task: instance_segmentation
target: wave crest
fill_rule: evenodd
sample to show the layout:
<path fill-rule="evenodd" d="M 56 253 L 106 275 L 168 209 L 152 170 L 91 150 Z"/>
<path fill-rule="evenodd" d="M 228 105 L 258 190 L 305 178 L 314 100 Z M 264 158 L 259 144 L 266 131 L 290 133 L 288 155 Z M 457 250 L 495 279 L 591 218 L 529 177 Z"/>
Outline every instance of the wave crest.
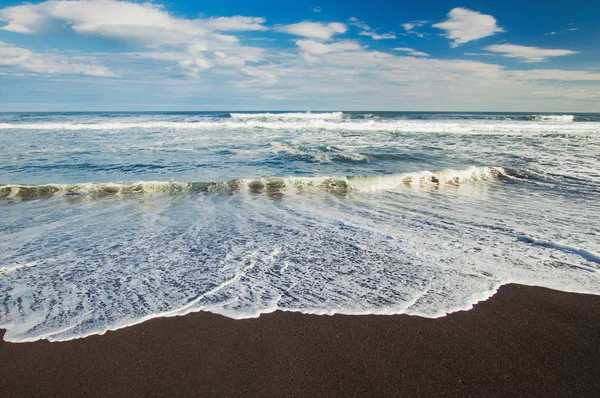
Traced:
<path fill-rule="evenodd" d="M 568 122 L 574 122 L 576 116 L 572 115 L 534 115 L 530 117 L 531 120 L 542 121 Z"/>
<path fill-rule="evenodd" d="M 568 133 L 573 132 L 596 133 L 600 131 L 600 123 L 596 122 L 576 123 L 566 123 L 574 120 L 566 119 L 534 119 L 519 121 L 487 121 L 467 120 L 459 121 L 437 120 L 381 119 L 333 118 L 313 117 L 295 118 L 291 117 L 281 118 L 276 115 L 272 118 L 262 117 L 243 119 L 234 117 L 217 121 L 188 122 L 176 121 L 143 121 L 139 122 L 119 121 L 104 123 L 81 123 L 59 122 L 27 123 L 0 123 L 0 130 L 30 130 L 53 131 L 57 130 L 68 131 L 118 131 L 131 129 L 168 130 L 195 130 L 199 131 L 244 130 L 260 129 L 269 130 L 318 130 L 360 132 L 425 133 L 458 134 L 508 134 L 512 135 L 524 133 L 540 134 L 560 132 Z"/>
<path fill-rule="evenodd" d="M 230 116 L 233 119 L 241 119 L 246 120 L 250 119 L 271 120 L 320 120 L 341 119 L 345 116 L 343 112 L 328 112 L 318 113 L 304 112 L 306 113 L 298 112 L 292 112 L 290 113 L 231 113 Z"/>
<path fill-rule="evenodd" d="M 426 186 L 457 185 L 468 182 L 493 181 L 511 177 L 511 173 L 503 168 L 482 166 L 484 167 L 471 167 L 461 170 L 424 171 L 386 175 L 364 176 L 345 176 L 297 177 L 250 179 L 237 179 L 224 182 L 176 182 L 144 181 L 132 183 L 99 183 L 31 185 L 17 184 L 0 185 L 0 199 L 23 201 L 61 196 L 70 197 L 86 197 L 92 199 L 99 199 L 112 196 L 133 197 L 145 194 L 163 194 L 172 195 L 184 193 L 204 193 L 233 194 L 237 192 L 246 192 L 250 194 L 265 194 L 272 198 L 281 197 L 283 193 L 302 192 L 313 190 L 323 191 L 338 195 L 345 195 L 351 191 L 374 192 L 406 188 L 418 188 Z"/>

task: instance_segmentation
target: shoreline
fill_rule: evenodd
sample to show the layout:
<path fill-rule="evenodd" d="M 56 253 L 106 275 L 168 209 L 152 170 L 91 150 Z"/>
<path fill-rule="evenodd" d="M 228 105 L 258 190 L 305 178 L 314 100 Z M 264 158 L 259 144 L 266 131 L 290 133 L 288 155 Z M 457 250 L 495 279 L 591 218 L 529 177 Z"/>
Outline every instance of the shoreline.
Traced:
<path fill-rule="evenodd" d="M 600 296 L 560 292 L 544 288 L 510 284 L 501 287 L 493 297 L 475 304 L 472 309 L 433 319 L 404 315 L 310 315 L 277 311 L 255 319 L 235 320 L 205 312 L 193 313 L 182 316 L 152 319 L 137 325 L 81 339 L 50 343 L 44 340 L 27 343 L 0 342 L 0 390 L 3 396 L 196 396 L 200 395 L 241 396 L 309 396 L 507 396 L 600 396 Z"/>

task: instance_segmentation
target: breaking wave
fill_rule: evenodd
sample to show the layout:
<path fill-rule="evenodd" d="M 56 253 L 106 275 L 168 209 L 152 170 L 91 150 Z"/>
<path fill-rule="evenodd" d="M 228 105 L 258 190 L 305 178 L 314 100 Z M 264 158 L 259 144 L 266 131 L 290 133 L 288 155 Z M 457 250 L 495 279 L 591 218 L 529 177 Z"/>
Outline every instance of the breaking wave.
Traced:
<path fill-rule="evenodd" d="M 289 113 L 231 113 L 230 116 L 233 119 L 241 119 L 245 120 L 250 119 L 273 120 L 315 120 L 342 119 L 344 116 L 343 112 L 318 113 L 304 112 L 306 113 L 296 112 Z"/>
<path fill-rule="evenodd" d="M 297 177 L 250 179 L 236 179 L 225 182 L 170 182 L 152 181 L 130 182 L 32 185 L 18 184 L 0 185 L 0 199 L 11 200 L 32 200 L 59 196 L 72 197 L 83 196 L 96 199 L 115 196 L 130 197 L 146 194 L 165 194 L 174 195 L 184 193 L 203 193 L 232 194 L 238 192 L 246 192 L 250 194 L 265 194 L 270 197 L 276 197 L 288 193 L 300 193 L 312 190 L 318 190 L 340 195 L 346 194 L 352 191 L 367 192 L 374 192 L 404 188 L 415 188 L 445 185 L 458 185 L 469 182 L 493 181 L 511 178 L 516 172 L 498 167 L 471 167 L 461 170 L 422 171 L 387 175 L 361 176 L 343 176 Z"/>
<path fill-rule="evenodd" d="M 574 122 L 575 120 L 575 116 L 573 115 L 534 115 L 529 118 L 532 120 L 547 121 L 564 122 Z"/>
<path fill-rule="evenodd" d="M 144 121 L 136 122 L 118 121 L 107 123 L 81 123 L 55 122 L 33 123 L 0 123 L 0 130 L 16 129 L 21 130 L 105 131 L 118 131 L 131 129 L 164 130 L 250 130 L 257 129 L 287 131 L 292 130 L 315 130 L 365 132 L 430 133 L 455 134 L 512 134 L 529 133 L 540 134 L 551 133 L 590 132 L 595 133 L 600 132 L 600 123 L 595 122 L 577 123 L 567 123 L 563 121 L 552 119 L 539 119 L 527 121 L 511 121 L 445 120 L 371 119 L 362 120 L 350 119 L 326 119 L 319 117 L 314 118 L 280 119 L 275 118 L 223 119 L 216 121 L 188 122 L 166 121 Z"/>

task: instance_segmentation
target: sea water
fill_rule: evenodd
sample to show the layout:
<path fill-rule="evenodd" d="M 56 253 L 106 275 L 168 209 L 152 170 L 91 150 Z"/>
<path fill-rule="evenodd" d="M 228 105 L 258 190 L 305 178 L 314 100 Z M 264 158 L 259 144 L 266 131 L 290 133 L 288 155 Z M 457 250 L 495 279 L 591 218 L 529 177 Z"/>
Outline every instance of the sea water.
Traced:
<path fill-rule="evenodd" d="M 136 324 L 150 318 L 207 311 L 238 319 L 278 310 L 315 314 L 408 314 L 432 318 L 471 308 L 474 303 L 492 296 L 501 284 L 520 283 L 573 292 L 600 293 L 600 115 L 466 113 L 322 112 L 253 113 L 189 112 L 177 113 L 0 113 L 0 325 L 7 341 L 68 340 Z"/>

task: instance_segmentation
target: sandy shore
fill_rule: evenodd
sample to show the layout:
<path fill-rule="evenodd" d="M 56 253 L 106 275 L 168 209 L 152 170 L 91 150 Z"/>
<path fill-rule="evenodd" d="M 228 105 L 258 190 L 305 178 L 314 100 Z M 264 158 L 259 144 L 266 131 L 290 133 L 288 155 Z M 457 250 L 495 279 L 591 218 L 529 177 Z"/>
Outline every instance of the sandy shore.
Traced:
<path fill-rule="evenodd" d="M 557 292 L 547 289 L 511 285 L 503 287 L 491 300 L 480 303 L 472 310 L 433 320 L 407 316 L 312 316 L 280 312 L 264 315 L 257 319 L 237 321 L 207 313 L 152 320 L 136 326 L 97 336 L 61 343 L 40 342 L 20 344 L 0 342 L 0 395 L 4 397 L 21 396 L 405 396 L 594 396 L 600 396 L 600 297 Z"/>

